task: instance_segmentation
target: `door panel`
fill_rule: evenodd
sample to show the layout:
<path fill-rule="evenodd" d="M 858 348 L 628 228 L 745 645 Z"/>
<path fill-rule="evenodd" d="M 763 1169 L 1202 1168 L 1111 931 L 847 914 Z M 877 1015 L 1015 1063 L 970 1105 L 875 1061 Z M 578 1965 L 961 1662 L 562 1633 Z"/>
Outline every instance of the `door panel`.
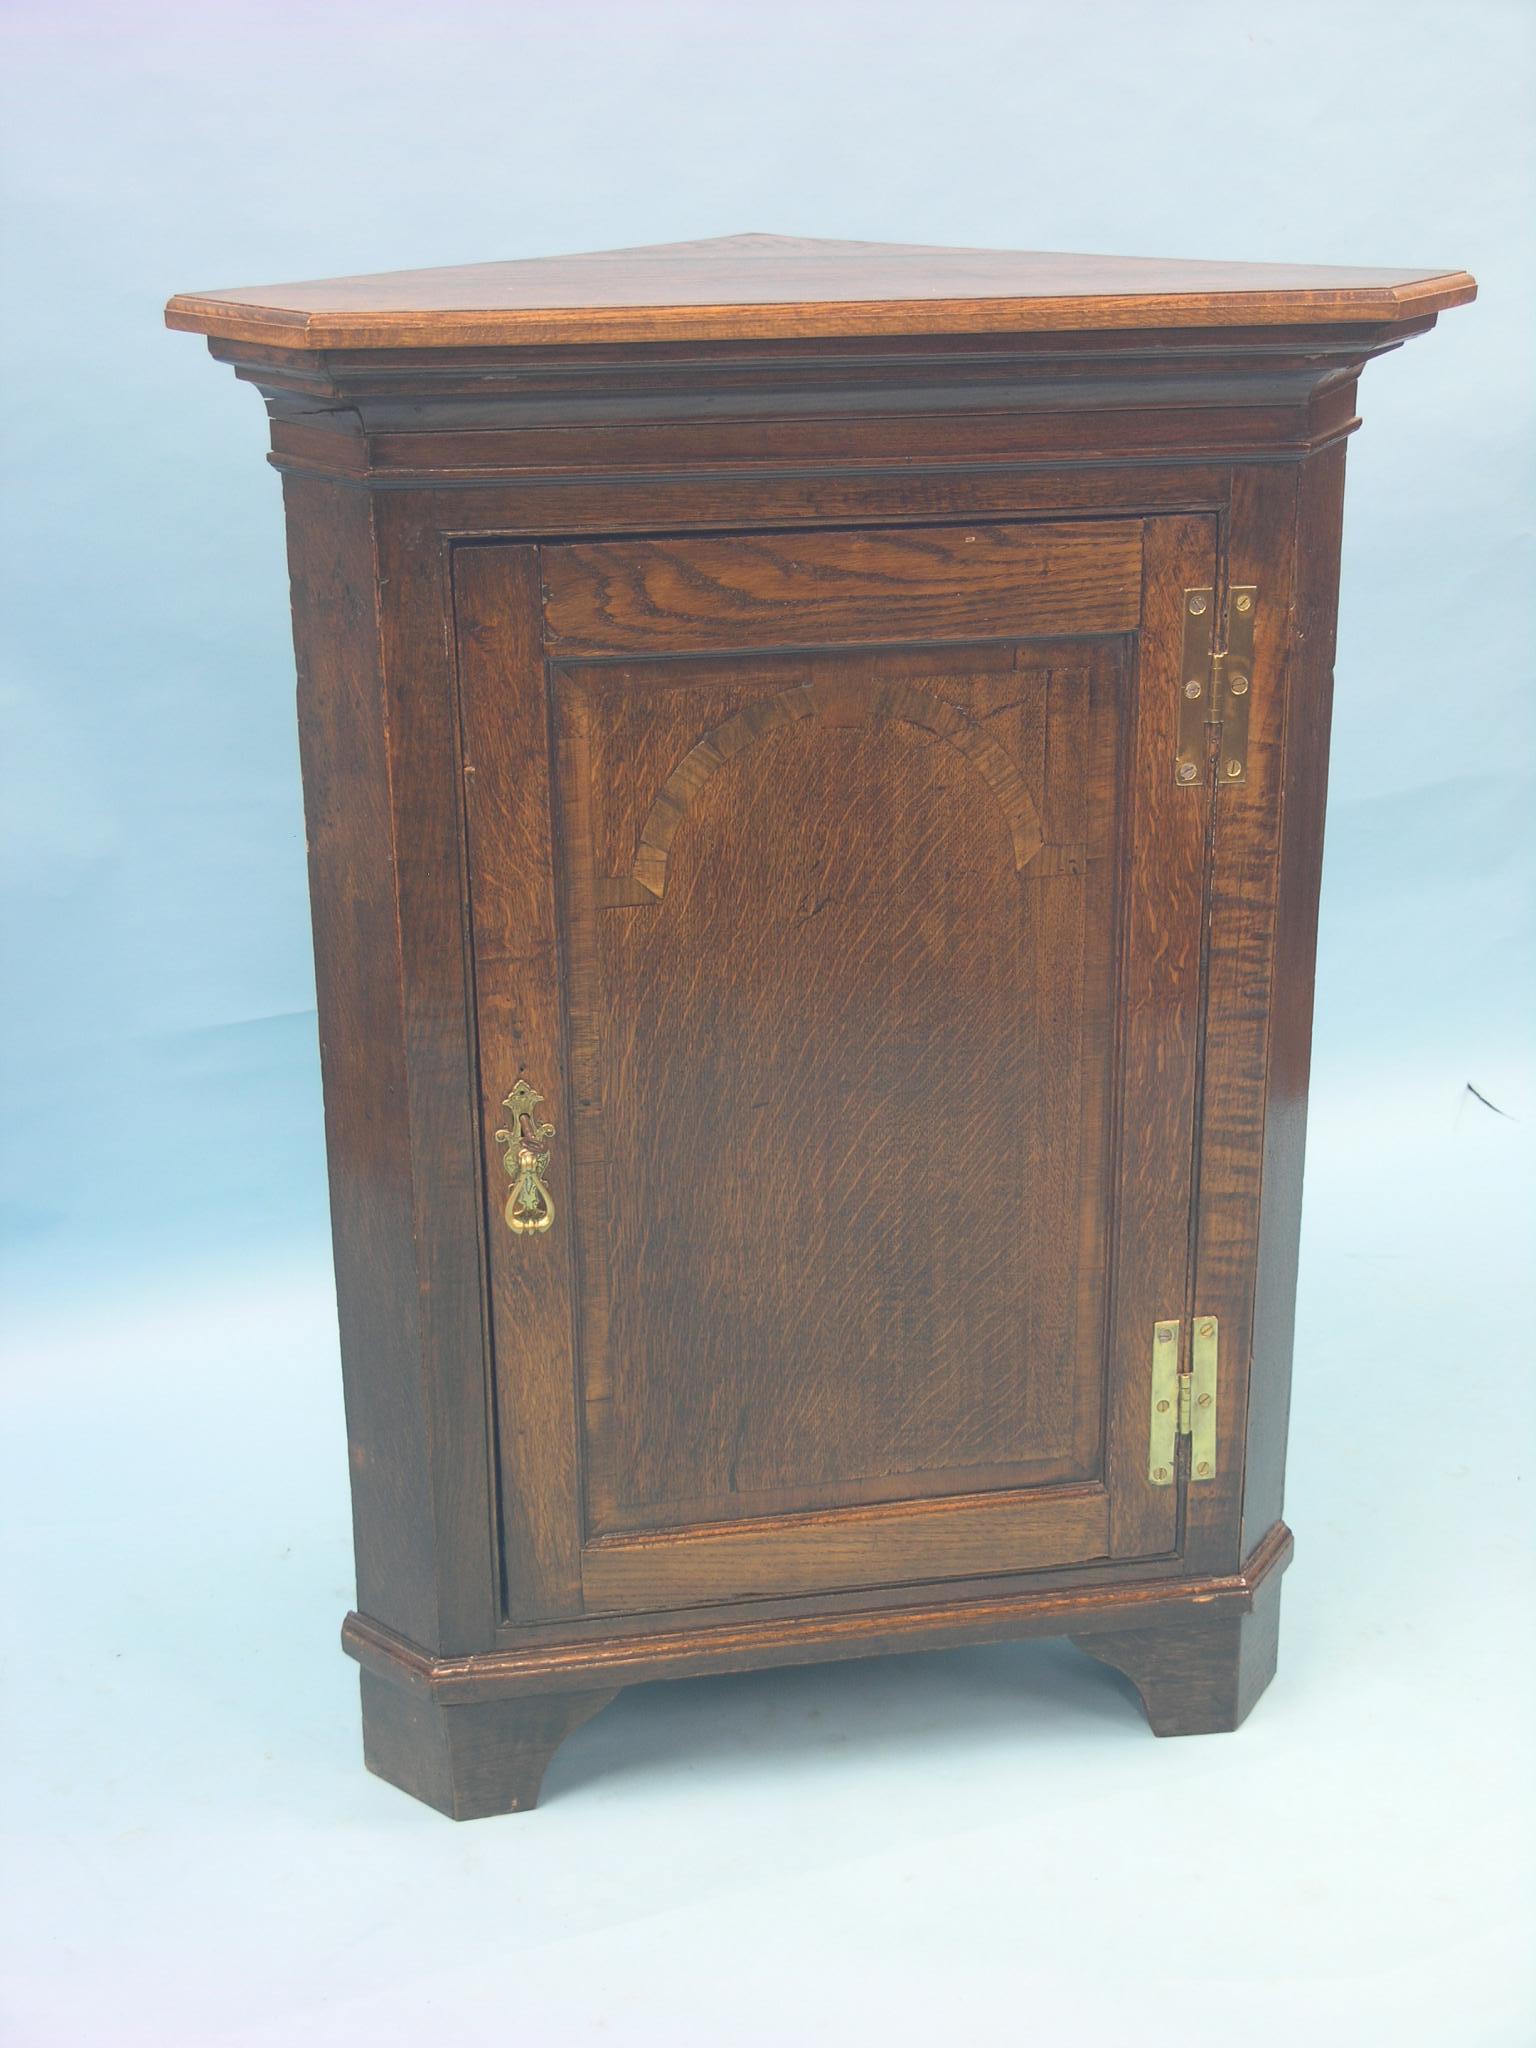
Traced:
<path fill-rule="evenodd" d="M 544 674 L 536 657 L 531 548 L 465 548 L 456 562 L 472 905 L 487 1133 L 493 1337 L 511 1616 L 534 1618 L 1030 1568 L 1173 1549 L 1178 1495 L 1145 1481 L 1147 1335 L 1157 1316 L 1182 1313 L 1191 1170 L 1204 801 L 1172 784 L 1180 589 L 1212 577 L 1208 521 L 1127 522 L 568 546 L 542 550 Z M 501 1226 L 495 1106 L 519 1073 L 541 1090 L 551 1120 L 556 1227 L 521 1239 Z M 1146 552 L 1153 632 L 1139 634 Z"/>
<path fill-rule="evenodd" d="M 1101 1442 L 1109 959 L 1113 933 L 1120 650 L 1066 645 L 1052 667 L 1015 667 L 1016 649 L 1004 643 L 972 649 L 662 663 L 558 675 L 556 713 L 570 771 L 564 785 L 577 1198 L 584 1248 L 581 1348 L 589 1527 L 597 1534 L 1097 1477 Z M 1018 1349 L 1062 1362 L 1052 1375 L 998 1370 Z M 666 762 L 677 762 L 660 851 L 655 792 Z"/>

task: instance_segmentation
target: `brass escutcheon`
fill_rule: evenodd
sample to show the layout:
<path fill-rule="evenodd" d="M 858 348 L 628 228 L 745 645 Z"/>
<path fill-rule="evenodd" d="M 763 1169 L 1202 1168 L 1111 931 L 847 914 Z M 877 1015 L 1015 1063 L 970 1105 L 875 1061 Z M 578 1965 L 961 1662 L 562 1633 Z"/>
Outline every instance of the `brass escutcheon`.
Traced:
<path fill-rule="evenodd" d="M 496 1142 L 505 1147 L 503 1164 L 512 1185 L 503 1212 L 508 1228 L 517 1235 L 547 1232 L 553 1223 L 554 1206 L 543 1177 L 549 1168 L 550 1153 L 534 1149 L 540 1141 L 554 1135 L 554 1125 L 540 1121 L 536 1108 L 545 1098 L 525 1080 L 518 1080 L 502 1103 L 509 1125 L 494 1132 Z"/>

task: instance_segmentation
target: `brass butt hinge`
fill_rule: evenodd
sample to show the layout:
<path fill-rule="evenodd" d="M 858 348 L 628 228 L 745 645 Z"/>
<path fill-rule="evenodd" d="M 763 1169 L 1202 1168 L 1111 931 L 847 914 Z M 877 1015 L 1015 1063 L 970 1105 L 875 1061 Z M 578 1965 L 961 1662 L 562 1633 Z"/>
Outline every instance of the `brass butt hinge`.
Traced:
<path fill-rule="evenodd" d="M 1218 1319 L 1201 1315 L 1192 1324 L 1189 1369 L 1181 1369 L 1181 1322 L 1172 1319 L 1154 1324 L 1148 1477 L 1152 1484 L 1165 1487 L 1176 1483 L 1178 1439 L 1189 1440 L 1188 1478 L 1195 1483 L 1210 1480 L 1216 1473 L 1217 1447 Z"/>
<path fill-rule="evenodd" d="M 1182 786 L 1197 785 L 1204 781 L 1208 726 L 1218 726 L 1217 784 L 1241 784 L 1246 778 L 1257 586 L 1232 585 L 1218 644 L 1214 590 L 1206 587 L 1183 592 L 1183 639 L 1175 780 Z"/>

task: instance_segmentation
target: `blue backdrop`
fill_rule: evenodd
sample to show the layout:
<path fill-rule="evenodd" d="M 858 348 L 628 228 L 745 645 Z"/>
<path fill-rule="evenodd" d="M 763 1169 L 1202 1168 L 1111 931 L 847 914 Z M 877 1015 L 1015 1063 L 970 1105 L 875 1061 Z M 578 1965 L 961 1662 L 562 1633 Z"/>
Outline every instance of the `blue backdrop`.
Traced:
<path fill-rule="evenodd" d="M 1248 2045 L 1528 2041 L 1530 1634 L 1508 1627 L 1529 1592 L 1532 664 L 1533 34 L 1529 0 L 728 0 L 13 3 L 3 25 L 5 376 L 3 1193 L 12 1378 L 0 1500 L 15 1658 L 4 1704 L 25 1873 L 5 1918 L 11 2040 L 249 2047 L 414 2040 L 457 2024 L 516 2042 L 801 2043 L 1015 2037 L 1231 2048 L 1204 1958 L 1240 1989 Z M 159 317 L 171 291 L 654 242 L 750 229 L 868 239 L 1472 269 L 1483 297 L 1366 372 L 1350 467 L 1290 1504 L 1301 1539 L 1277 1684 L 1239 1743 L 1152 1745 L 1108 1675 L 1047 1646 L 754 1678 L 628 1694 L 562 1750 L 538 1815 L 461 1834 L 361 1773 L 350 1672 L 333 1647 L 350 1573 L 281 512 L 258 398 Z M 1198 1899 L 1206 1949 L 1169 1943 L 1155 1900 Z"/>
<path fill-rule="evenodd" d="M 22 7 L 9 26 L 8 388 L 6 920 L 14 980 L 2 1013 L 7 1234 L 51 1286 L 61 1263 L 83 1284 L 315 1243 L 324 1216 L 311 982 L 279 497 L 258 399 L 158 318 L 170 290 L 620 245 L 743 229 L 973 244 L 1473 268 L 1481 302 L 1366 373 L 1363 434 L 1352 446 L 1318 1034 L 1325 1066 L 1412 1064 L 1439 1090 L 1470 1082 L 1508 1109 L 1531 1099 L 1512 1063 L 1528 950 L 1520 923 L 1532 804 L 1530 585 L 1530 119 L 1519 90 L 1530 12 L 1519 6 L 1060 7 L 972 6 L 936 20 L 920 6 L 472 5 Z"/>

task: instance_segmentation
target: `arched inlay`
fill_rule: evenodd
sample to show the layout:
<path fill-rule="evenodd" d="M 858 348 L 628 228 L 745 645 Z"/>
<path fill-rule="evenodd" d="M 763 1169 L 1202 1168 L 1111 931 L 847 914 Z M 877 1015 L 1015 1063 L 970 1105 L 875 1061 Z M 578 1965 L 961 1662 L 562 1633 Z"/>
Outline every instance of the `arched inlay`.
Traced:
<path fill-rule="evenodd" d="M 641 830 L 634 862 L 629 874 L 596 882 L 596 895 L 599 906 L 645 905 L 662 899 L 672 838 L 705 783 L 729 760 L 769 732 L 811 717 L 831 726 L 852 726 L 872 719 L 903 722 L 939 738 L 965 756 L 989 788 L 1009 828 L 1016 869 L 1022 871 L 1042 848 L 1043 834 L 1036 806 L 1013 760 L 965 711 L 911 682 L 870 678 L 840 678 L 795 687 L 753 702 L 705 734 L 674 769 L 654 799 Z"/>

